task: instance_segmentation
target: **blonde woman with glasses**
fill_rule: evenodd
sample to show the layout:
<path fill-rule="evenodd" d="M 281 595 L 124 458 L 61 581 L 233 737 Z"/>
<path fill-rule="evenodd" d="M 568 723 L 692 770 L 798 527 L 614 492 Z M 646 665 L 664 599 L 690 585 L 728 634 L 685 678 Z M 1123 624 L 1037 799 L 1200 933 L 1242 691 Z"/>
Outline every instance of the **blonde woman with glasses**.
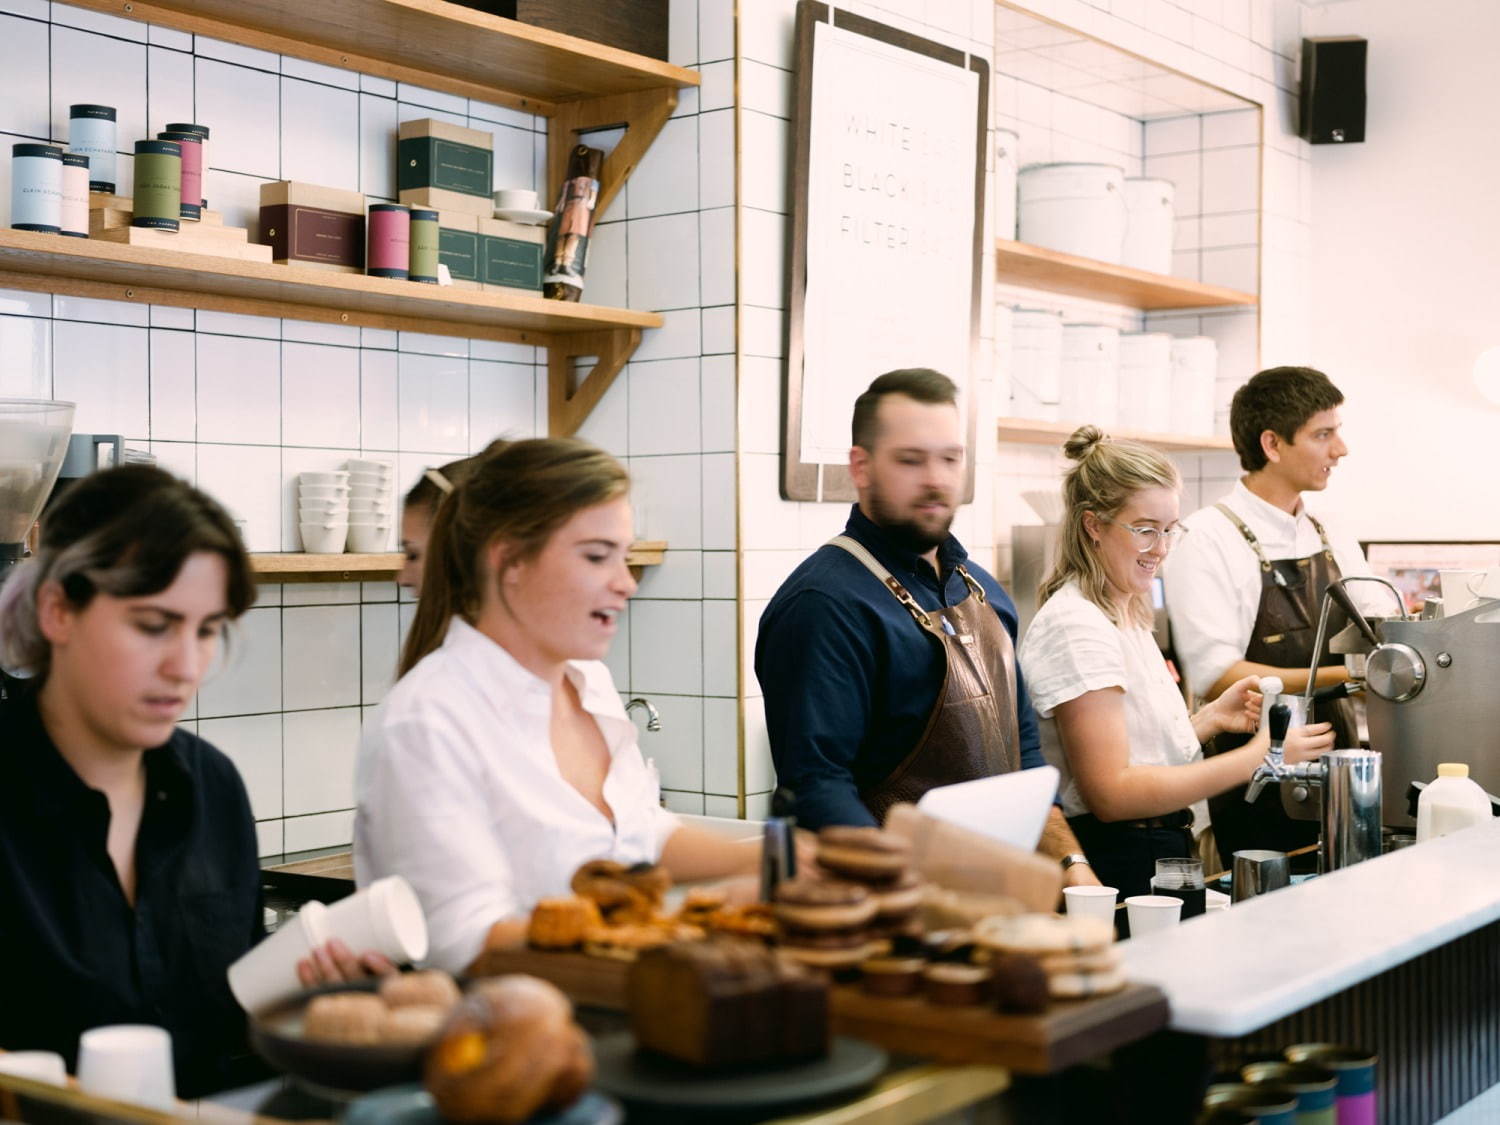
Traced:
<path fill-rule="evenodd" d="M 1239 749 L 1205 760 L 1200 746 L 1220 733 L 1253 733 L 1258 723 L 1261 699 L 1254 675 L 1243 678 L 1191 715 L 1151 633 L 1151 586 L 1173 545 L 1187 532 L 1179 522 L 1181 480 L 1172 462 L 1141 443 L 1111 440 L 1094 426 L 1083 426 L 1067 440 L 1063 451 L 1074 464 L 1064 478 L 1065 515 L 1058 561 L 1039 592 L 1040 608 L 1020 646 L 1019 660 L 1039 717 L 1043 753 L 1063 771 L 1062 808 L 1101 882 L 1119 889 L 1121 896 L 1148 893 L 1156 859 L 1196 855 L 1194 837 L 1208 826 L 1206 798 L 1246 782 L 1266 752 L 1267 736 L 1262 732 Z M 1288 762 L 1306 761 L 1332 748 L 1332 729 L 1324 722 L 1289 732 L 1285 749 Z"/>

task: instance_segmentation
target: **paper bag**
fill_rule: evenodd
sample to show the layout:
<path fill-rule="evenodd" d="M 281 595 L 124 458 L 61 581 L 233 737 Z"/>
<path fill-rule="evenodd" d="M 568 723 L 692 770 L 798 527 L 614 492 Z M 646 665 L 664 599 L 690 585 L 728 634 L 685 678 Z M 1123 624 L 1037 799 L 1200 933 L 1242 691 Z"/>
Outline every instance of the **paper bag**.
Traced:
<path fill-rule="evenodd" d="M 953 890 L 1005 895 L 1020 901 L 1029 911 L 1052 912 L 1057 909 L 1062 887 L 1062 871 L 1056 862 L 924 814 L 913 805 L 902 803 L 889 809 L 884 828 L 908 840 L 911 846 L 914 866 L 923 878 Z"/>

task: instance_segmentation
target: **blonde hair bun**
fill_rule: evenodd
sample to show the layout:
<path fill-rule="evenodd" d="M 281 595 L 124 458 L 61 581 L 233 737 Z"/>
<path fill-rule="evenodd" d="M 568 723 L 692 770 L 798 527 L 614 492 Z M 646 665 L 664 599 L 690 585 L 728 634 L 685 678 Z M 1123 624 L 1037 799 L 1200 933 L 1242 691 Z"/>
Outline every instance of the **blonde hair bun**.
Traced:
<path fill-rule="evenodd" d="M 1071 461 L 1082 462 L 1101 444 L 1111 440 L 1098 426 L 1086 424 L 1076 429 L 1063 444 L 1063 452 Z"/>

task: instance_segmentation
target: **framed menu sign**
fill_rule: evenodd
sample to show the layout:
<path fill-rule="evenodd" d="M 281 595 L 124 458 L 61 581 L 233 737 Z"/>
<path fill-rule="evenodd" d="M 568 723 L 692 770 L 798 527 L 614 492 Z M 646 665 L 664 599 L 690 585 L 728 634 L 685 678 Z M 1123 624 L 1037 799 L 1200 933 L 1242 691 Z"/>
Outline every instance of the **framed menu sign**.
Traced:
<path fill-rule="evenodd" d="M 966 422 L 969 471 L 966 499 L 973 496 L 975 420 L 971 390 L 980 312 L 984 184 L 989 68 L 986 60 L 812 0 L 799 0 L 796 31 L 797 105 L 794 119 L 782 461 L 782 493 L 789 500 L 846 500 L 855 497 L 847 466 L 853 401 L 879 373 L 899 368 L 934 367 L 957 382 Z"/>

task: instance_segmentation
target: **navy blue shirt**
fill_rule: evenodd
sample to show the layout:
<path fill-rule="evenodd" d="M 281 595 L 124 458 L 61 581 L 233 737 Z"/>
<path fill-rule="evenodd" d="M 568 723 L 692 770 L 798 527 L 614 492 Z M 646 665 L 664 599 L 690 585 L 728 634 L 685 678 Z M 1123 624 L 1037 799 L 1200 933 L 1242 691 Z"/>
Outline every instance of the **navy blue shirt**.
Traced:
<path fill-rule="evenodd" d="M 229 991 L 225 970 L 264 934 L 254 822 L 241 778 L 227 756 L 180 728 L 167 743 L 144 753 L 147 791 L 135 851 L 137 886 L 135 904 L 126 899 L 106 847 L 111 812 L 105 795 L 87 785 L 63 758 L 44 729 L 32 691 L 22 690 L 0 705 L 0 964 L 9 968 L 0 1014 L 0 1048 L 56 1050 L 74 1068 L 80 1032 L 105 1024 L 144 1023 L 165 1027 L 172 1035 L 179 1096 L 189 1097 L 258 1079 L 265 1069 L 248 1054 L 244 1015 Z"/>
<path fill-rule="evenodd" d="M 841 548 L 824 545 L 796 569 L 776 593 L 761 617 L 754 666 L 763 692 L 770 744 L 779 784 L 794 791 L 798 824 L 811 829 L 837 824 L 870 825 L 877 823 L 858 795 L 886 779 L 918 744 L 942 687 L 946 670 L 944 650 L 860 561 Z M 961 544 L 951 534 L 937 550 L 941 578 L 924 559 L 892 543 L 855 505 L 844 533 L 861 543 L 903 584 L 925 611 L 961 603 L 971 592 L 955 568 L 961 562 L 981 587 L 1014 643 L 1018 631 L 1015 604 L 993 577 L 969 560 Z M 1017 668 L 1017 703 L 1022 769 L 1043 765 L 1037 721 Z"/>

